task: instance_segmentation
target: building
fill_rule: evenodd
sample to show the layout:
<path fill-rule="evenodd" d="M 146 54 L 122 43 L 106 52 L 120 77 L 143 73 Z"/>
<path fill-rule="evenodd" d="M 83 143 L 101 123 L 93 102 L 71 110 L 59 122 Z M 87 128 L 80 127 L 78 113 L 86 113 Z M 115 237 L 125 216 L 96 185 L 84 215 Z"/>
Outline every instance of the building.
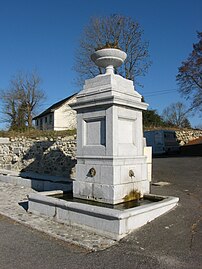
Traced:
<path fill-rule="evenodd" d="M 36 129 L 41 130 L 53 130 L 58 131 L 72 129 L 76 128 L 76 111 L 73 110 L 69 105 L 76 101 L 76 94 L 74 94 L 54 104 L 37 116 L 32 119 L 35 121 L 35 125 Z"/>

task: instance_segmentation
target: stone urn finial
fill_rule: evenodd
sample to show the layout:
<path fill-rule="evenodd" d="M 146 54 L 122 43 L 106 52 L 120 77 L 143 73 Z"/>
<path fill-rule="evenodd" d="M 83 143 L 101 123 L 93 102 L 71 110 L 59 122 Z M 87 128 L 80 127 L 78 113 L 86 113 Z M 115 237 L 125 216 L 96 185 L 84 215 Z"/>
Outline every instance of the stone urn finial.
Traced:
<path fill-rule="evenodd" d="M 119 49 L 111 48 L 104 48 L 106 49 L 102 49 L 98 50 L 91 55 L 91 58 L 94 63 L 99 67 L 107 68 L 106 69 L 106 74 L 113 74 L 114 72 L 114 68 L 121 66 L 125 60 L 127 56 L 127 54 Z"/>

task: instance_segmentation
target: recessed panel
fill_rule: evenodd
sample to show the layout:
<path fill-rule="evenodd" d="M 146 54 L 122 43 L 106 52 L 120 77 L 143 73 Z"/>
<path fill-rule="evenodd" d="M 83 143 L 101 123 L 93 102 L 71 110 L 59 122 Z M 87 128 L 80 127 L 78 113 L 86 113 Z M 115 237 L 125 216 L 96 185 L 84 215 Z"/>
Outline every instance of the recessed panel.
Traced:
<path fill-rule="evenodd" d="M 134 127 L 134 121 L 122 118 L 119 118 L 118 123 L 118 143 L 121 144 L 133 144 L 134 138 L 134 130 L 133 125 Z"/>
<path fill-rule="evenodd" d="M 106 145 L 106 122 L 105 117 L 101 118 L 98 118 L 89 120 L 85 120 L 86 129 L 85 138 L 85 145 Z"/>

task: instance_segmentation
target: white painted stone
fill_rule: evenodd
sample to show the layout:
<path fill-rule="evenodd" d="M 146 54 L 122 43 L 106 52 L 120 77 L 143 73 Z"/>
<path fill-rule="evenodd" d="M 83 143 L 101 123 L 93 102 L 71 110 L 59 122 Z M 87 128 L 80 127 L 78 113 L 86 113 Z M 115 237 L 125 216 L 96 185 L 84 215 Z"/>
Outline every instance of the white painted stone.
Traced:
<path fill-rule="evenodd" d="M 92 192 L 93 188 L 91 187 L 93 187 L 93 183 L 79 181 L 75 181 L 73 185 L 73 189 L 74 197 L 89 199 L 90 198 L 92 199 L 93 194 Z"/>
<path fill-rule="evenodd" d="M 121 184 L 121 166 L 119 165 L 114 165 L 113 167 L 114 175 L 113 173 L 114 178 L 113 176 L 114 179 L 114 182 L 117 184 Z"/>
<path fill-rule="evenodd" d="M 61 194 L 65 193 L 61 190 L 53 190 L 51 191 L 44 191 L 39 194 L 46 196 L 55 195 Z"/>
<path fill-rule="evenodd" d="M 106 131 L 106 122 L 105 117 L 100 117 L 98 118 L 90 119 L 85 121 L 85 129 L 86 133 L 84 133 L 86 146 L 87 145 L 101 145 L 105 146 L 106 144 L 106 135 L 105 137 Z"/>
<path fill-rule="evenodd" d="M 101 169 L 100 165 L 94 164 L 77 164 L 77 173 L 78 173 L 77 175 L 78 181 L 89 182 L 93 183 L 94 182 L 98 182 L 100 178 Z M 89 172 L 91 168 L 94 168 L 96 172 L 95 176 L 93 177 L 90 176 Z"/>
<path fill-rule="evenodd" d="M 148 176 L 148 165 L 145 163 L 141 165 L 141 172 L 142 180 L 146 180 L 149 181 Z"/>
<path fill-rule="evenodd" d="M 46 216 L 50 217 L 54 217 L 56 212 L 55 207 L 56 206 L 51 204 L 51 205 L 44 203 L 39 203 L 35 201 L 29 201 L 29 209 L 30 211 L 28 212 L 31 212 L 35 214 L 38 214 L 39 213 Z"/>
<path fill-rule="evenodd" d="M 77 175 L 74 184 L 76 185 L 73 189 L 73 193 L 75 197 L 85 198 L 115 204 L 121 202 L 128 193 L 133 190 L 134 185 L 134 181 L 141 181 L 141 192 L 149 193 L 149 187 L 147 177 L 146 157 L 144 156 L 143 147 L 142 110 L 146 109 L 148 105 L 141 101 L 141 95 L 134 90 L 133 82 L 111 72 L 114 68 L 111 66 L 110 71 L 103 75 L 99 75 L 92 79 L 86 80 L 82 91 L 77 94 L 77 101 L 71 107 L 77 111 L 78 130 L 77 135 L 77 154 L 78 162 L 76 166 Z M 120 50 L 107 49 L 96 52 L 93 57 L 96 63 L 117 62 L 116 57 L 111 59 L 111 53 L 121 53 Z M 95 176 L 88 176 L 88 171 L 92 168 L 96 170 Z M 135 177 L 129 177 L 129 171 L 134 169 Z M 105 60 L 100 58 L 102 53 L 107 54 Z M 142 187 L 145 180 L 145 188 Z"/>
<path fill-rule="evenodd" d="M 10 143 L 10 139 L 8 138 L 0 137 L 0 144 L 9 144 Z"/>
<path fill-rule="evenodd" d="M 138 180 L 142 180 L 142 176 L 141 171 L 142 173 L 141 164 L 137 164 L 139 165 L 122 166 L 121 167 L 121 183 L 126 183 L 133 182 Z M 132 177 L 129 176 L 129 171 L 132 170 L 134 172 L 134 176 Z"/>
<path fill-rule="evenodd" d="M 118 143 L 121 144 L 134 144 L 134 121 L 133 121 L 129 119 L 119 118 L 118 131 Z"/>
<path fill-rule="evenodd" d="M 127 56 L 127 54 L 119 49 L 106 48 L 104 49 L 98 50 L 94 52 L 91 56 L 92 61 L 94 61 L 96 65 L 100 66 L 101 67 L 106 68 L 106 73 L 113 73 L 114 71 L 114 67 L 119 67 L 123 63 Z"/>
<path fill-rule="evenodd" d="M 92 79 L 86 81 L 83 89 L 77 96 L 77 102 L 72 106 L 77 112 L 78 129 L 77 138 L 77 175 L 76 180 L 73 185 L 73 193 L 74 197 L 106 203 L 113 204 L 124 202 L 129 199 L 134 199 L 133 195 L 134 191 L 140 192 L 142 198 L 146 193 L 149 198 L 150 184 L 148 178 L 150 175 L 151 156 L 149 150 L 144 151 L 145 143 L 143 138 L 142 121 L 142 110 L 147 109 L 147 104 L 141 102 L 141 96 L 134 89 L 132 81 L 127 80 L 117 75 L 113 74 L 113 65 L 120 63 L 120 57 L 113 59 L 109 57 L 113 50 L 108 49 L 107 59 L 103 59 L 102 50 L 100 57 L 98 51 L 94 56 L 96 62 L 101 62 L 102 66 L 108 67 L 105 75 L 100 75 Z M 42 213 L 55 218 L 60 221 L 73 225 L 77 225 L 108 237 L 118 240 L 125 236 L 136 228 L 138 228 L 174 207 L 180 199 L 172 197 L 162 197 L 154 202 L 137 207 L 123 210 L 112 209 L 104 207 L 74 202 L 70 202 L 37 194 L 31 194 L 29 197 L 29 211 Z M 134 173 L 134 177 L 129 172 L 131 169 Z M 94 168 L 94 174 L 88 172 Z"/>
<path fill-rule="evenodd" d="M 29 212 L 46 215 L 47 216 L 56 218 L 59 221 L 66 223 L 70 225 L 76 225 L 81 227 L 95 232 L 113 239 L 118 240 L 122 238 L 134 230 L 153 220 L 157 217 L 161 215 L 175 207 L 179 200 L 178 198 L 172 197 L 163 197 L 162 195 L 163 200 L 140 206 L 128 209 L 122 210 L 113 209 L 85 204 L 74 202 L 70 202 L 38 194 L 33 193 L 28 196 L 29 202 Z M 153 195 L 148 195 L 148 197 L 153 197 Z"/>
<path fill-rule="evenodd" d="M 150 192 L 150 182 L 148 181 L 136 181 L 138 182 L 134 182 L 133 189 L 139 191 L 141 195 L 141 198 L 142 196 L 143 198 L 144 194 L 149 194 Z"/>
<path fill-rule="evenodd" d="M 126 201 L 124 199 L 129 193 L 130 195 L 130 192 L 134 190 L 134 183 L 132 182 L 130 182 L 126 184 L 115 185 L 114 188 L 114 198 L 115 196 L 114 200 L 116 201 L 115 204 L 117 203 L 121 203 Z"/>
<path fill-rule="evenodd" d="M 145 146 L 144 149 L 144 156 L 146 156 L 147 170 L 147 178 L 151 183 L 152 177 L 152 147 L 149 147 Z"/>
<path fill-rule="evenodd" d="M 148 174 L 148 179 L 151 183 L 152 179 L 152 164 L 147 164 Z"/>
<path fill-rule="evenodd" d="M 94 184 L 93 192 L 93 196 L 94 200 L 101 202 L 105 202 L 111 204 L 113 204 L 114 194 L 114 190 L 113 185 L 105 184 Z"/>
<path fill-rule="evenodd" d="M 150 164 L 152 163 L 152 147 L 146 146 L 144 148 L 144 156 L 148 157 L 147 158 L 146 162 Z"/>
<path fill-rule="evenodd" d="M 116 178 L 118 181 L 120 177 L 120 174 L 117 176 L 114 175 L 115 171 L 116 169 L 117 171 L 117 167 L 113 167 L 112 165 L 110 166 L 106 166 L 102 165 L 100 171 L 101 169 L 101 174 L 99 180 L 100 183 L 107 184 L 113 184 L 113 178 Z M 117 172 L 116 175 L 118 174 Z"/>

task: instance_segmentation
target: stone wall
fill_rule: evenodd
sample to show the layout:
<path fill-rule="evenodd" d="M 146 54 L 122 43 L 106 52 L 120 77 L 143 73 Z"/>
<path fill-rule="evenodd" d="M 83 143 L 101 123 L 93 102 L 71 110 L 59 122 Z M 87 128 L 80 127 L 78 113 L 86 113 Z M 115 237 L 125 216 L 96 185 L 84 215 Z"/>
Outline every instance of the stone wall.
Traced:
<path fill-rule="evenodd" d="M 186 144 L 190 141 L 194 140 L 200 137 L 201 136 L 202 138 L 202 130 L 176 130 L 178 131 L 174 131 L 176 132 L 176 136 L 178 141 L 180 144 L 182 146 Z"/>
<path fill-rule="evenodd" d="M 21 138 L 12 138 L 7 141 L 0 139 L 0 169 L 7 170 L 17 171 L 22 172 L 32 172 L 40 174 L 44 174 L 56 176 L 60 176 L 68 178 L 74 177 L 75 170 L 76 156 L 76 142 L 75 137 L 68 137 L 64 138 L 58 137 L 56 140 L 52 139 L 44 138 L 32 139 L 23 137 Z"/>
<path fill-rule="evenodd" d="M 34 173 L 71 178 L 75 177 L 76 151 L 76 140 L 74 136 L 70 137 L 59 137 L 56 139 L 40 138 L 34 139 L 22 137 L 23 138 L 0 138 L 0 170 L 10 170 L 20 172 L 34 172 Z M 198 130 L 176 130 L 176 136 L 181 146 L 182 145 L 186 144 L 190 141 L 196 139 L 202 135 L 202 131 Z"/>

